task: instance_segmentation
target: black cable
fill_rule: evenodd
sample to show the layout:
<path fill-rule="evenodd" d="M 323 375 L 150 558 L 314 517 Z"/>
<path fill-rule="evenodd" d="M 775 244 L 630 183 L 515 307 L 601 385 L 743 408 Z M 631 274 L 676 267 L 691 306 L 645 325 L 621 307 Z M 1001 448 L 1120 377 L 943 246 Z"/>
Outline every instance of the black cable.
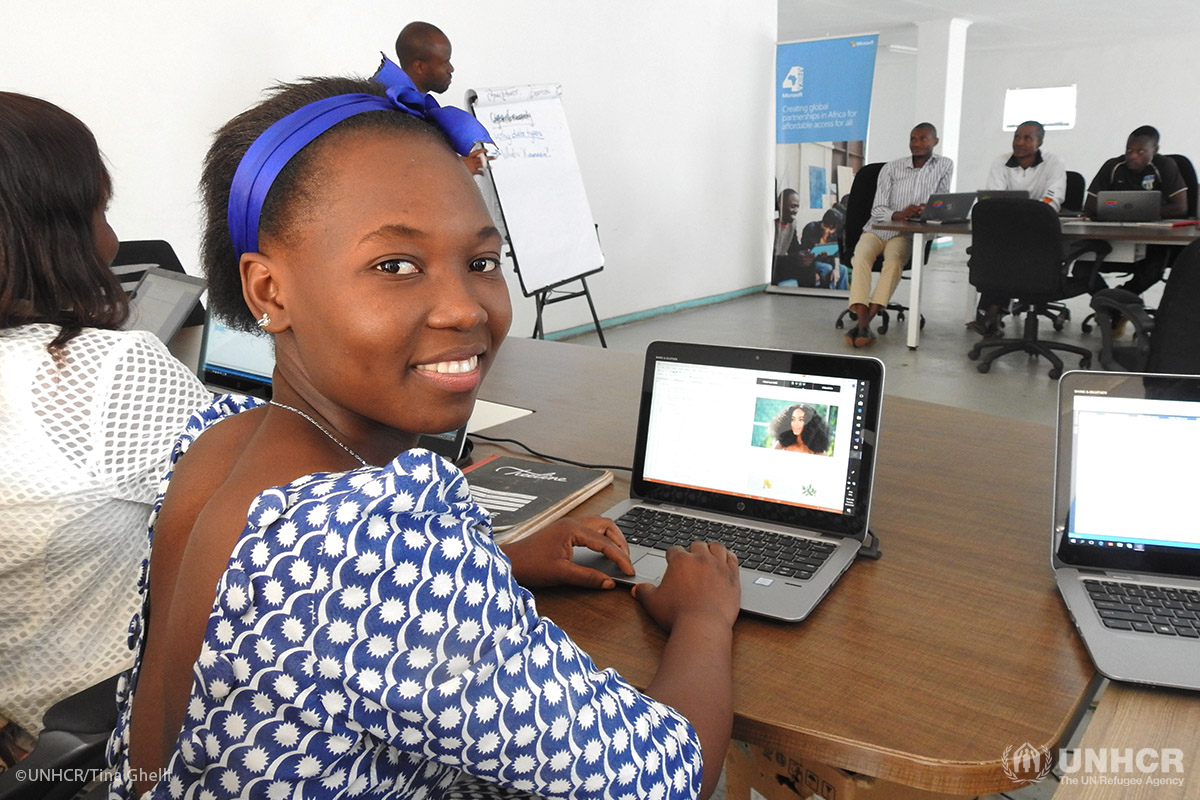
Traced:
<path fill-rule="evenodd" d="M 580 462 L 539 452 L 521 442 L 514 439 L 487 436 L 477 433 L 471 433 L 470 437 L 494 443 L 507 443 L 515 445 L 534 455 L 551 461 L 555 461 L 585 468 L 632 471 L 632 467 L 615 465 L 592 464 Z"/>

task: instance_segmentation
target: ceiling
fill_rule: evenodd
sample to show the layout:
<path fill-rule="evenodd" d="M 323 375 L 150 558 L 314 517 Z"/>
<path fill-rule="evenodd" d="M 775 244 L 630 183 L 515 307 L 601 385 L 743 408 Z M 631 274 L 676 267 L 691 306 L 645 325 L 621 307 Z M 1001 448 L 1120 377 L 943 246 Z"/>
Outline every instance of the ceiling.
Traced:
<path fill-rule="evenodd" d="M 1156 0 L 1139 8 L 1137 4 L 1114 0 L 915 0 L 778 0 L 778 38 L 780 42 L 879 32 L 881 45 L 916 46 L 917 40 L 916 23 L 960 17 L 971 21 L 966 40 L 970 49 L 1001 49 L 1047 45 L 1064 45 L 1110 41 L 1153 40 L 1163 37 L 1164 23 L 1172 33 L 1200 32 L 1200 3 L 1195 0 Z"/>

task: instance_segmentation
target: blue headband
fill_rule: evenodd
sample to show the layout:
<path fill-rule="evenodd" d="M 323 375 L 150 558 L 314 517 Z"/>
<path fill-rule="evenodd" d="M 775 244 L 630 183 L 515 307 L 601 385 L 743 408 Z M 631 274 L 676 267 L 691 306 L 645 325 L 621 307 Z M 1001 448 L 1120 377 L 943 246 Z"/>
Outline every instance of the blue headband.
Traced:
<path fill-rule="evenodd" d="M 469 113 L 454 107 L 441 107 L 433 97 L 419 91 L 405 72 L 384 55 L 381 65 L 372 79 L 386 88 L 386 97 L 360 93 L 338 95 L 310 103 L 275 122 L 254 141 L 241 159 L 231 185 L 227 214 L 227 220 L 236 255 L 258 251 L 258 230 L 262 206 L 275 179 L 288 162 L 307 145 L 336 124 L 352 116 L 369 111 L 384 110 L 400 111 L 432 122 L 446 134 L 455 150 L 465 157 L 479 142 L 493 142 L 485 128 Z"/>

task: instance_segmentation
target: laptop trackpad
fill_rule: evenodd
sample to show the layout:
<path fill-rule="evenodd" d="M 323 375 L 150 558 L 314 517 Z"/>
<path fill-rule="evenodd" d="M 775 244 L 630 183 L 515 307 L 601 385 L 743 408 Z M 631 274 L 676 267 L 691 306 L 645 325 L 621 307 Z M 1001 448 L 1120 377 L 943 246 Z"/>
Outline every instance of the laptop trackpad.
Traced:
<path fill-rule="evenodd" d="M 573 561 L 579 565 L 600 571 L 612 577 L 619 582 L 630 584 L 642 582 L 651 582 L 657 585 L 665 572 L 667 565 L 664 554 L 656 551 L 646 552 L 640 555 L 632 554 L 634 567 L 636 574 L 631 576 L 625 574 L 608 558 L 585 547 L 579 546 L 574 548 Z"/>
<path fill-rule="evenodd" d="M 635 560 L 634 565 L 636 574 L 635 580 L 639 582 L 650 582 L 657 585 L 660 581 L 667 568 L 667 562 L 664 556 L 657 553 L 648 553 Z"/>

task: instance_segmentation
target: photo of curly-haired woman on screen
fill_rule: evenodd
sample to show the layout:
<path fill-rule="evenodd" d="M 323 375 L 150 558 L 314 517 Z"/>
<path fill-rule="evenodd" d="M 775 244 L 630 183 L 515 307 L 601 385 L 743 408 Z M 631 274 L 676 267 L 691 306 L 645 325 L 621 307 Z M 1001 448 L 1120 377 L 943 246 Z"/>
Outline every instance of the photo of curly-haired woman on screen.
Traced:
<path fill-rule="evenodd" d="M 785 409 L 771 422 L 770 429 L 774 441 L 773 448 L 796 452 L 821 455 L 827 455 L 831 442 L 831 433 L 826 422 L 813 406 L 806 404 L 794 404 Z"/>

